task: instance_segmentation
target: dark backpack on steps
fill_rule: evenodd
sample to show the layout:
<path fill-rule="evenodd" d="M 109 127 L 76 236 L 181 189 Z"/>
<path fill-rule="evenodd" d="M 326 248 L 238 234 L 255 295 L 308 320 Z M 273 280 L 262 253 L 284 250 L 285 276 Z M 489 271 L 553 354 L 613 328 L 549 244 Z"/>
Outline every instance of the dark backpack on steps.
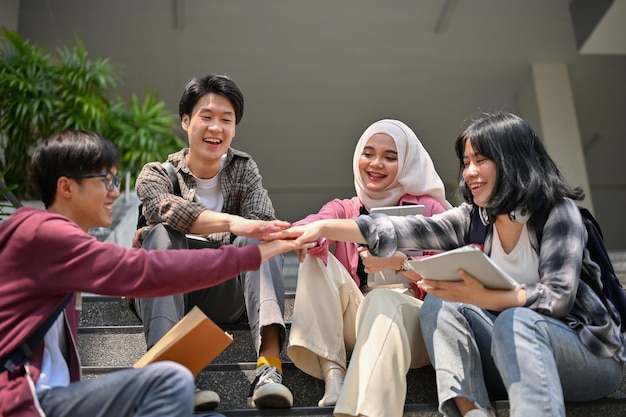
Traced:
<path fill-rule="evenodd" d="M 582 274 L 581 279 L 594 290 L 615 322 L 621 326 L 622 332 L 626 332 L 626 320 L 621 320 L 626 317 L 626 295 L 622 286 L 616 275 L 604 244 L 602 231 L 596 220 L 586 208 L 578 207 L 588 234 L 588 240 L 586 246 L 591 260 L 597 264 L 601 271 L 600 281 L 603 287 L 599 287 L 596 281 L 588 278 L 586 274 Z M 475 208 L 472 212 L 470 231 L 470 243 L 482 245 L 486 239 L 487 229 L 480 218 L 479 212 Z M 548 213 L 544 211 L 534 214 L 534 226 L 538 244 L 541 245 L 543 230 Z M 620 316 L 615 316 L 608 304 L 610 300 Z"/>
<path fill-rule="evenodd" d="M 181 197 L 181 191 L 177 176 L 171 163 L 166 161 L 161 164 L 166 170 L 171 181 L 174 189 L 174 194 Z M 143 204 L 138 205 L 138 214 L 137 229 L 147 226 L 147 221 L 143 212 Z"/>

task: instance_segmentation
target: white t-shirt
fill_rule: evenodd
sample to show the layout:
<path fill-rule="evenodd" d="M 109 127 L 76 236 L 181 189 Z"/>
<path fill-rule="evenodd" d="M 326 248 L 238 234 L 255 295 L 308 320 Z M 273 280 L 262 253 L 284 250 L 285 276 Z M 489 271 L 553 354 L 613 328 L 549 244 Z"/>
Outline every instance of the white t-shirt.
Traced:
<path fill-rule="evenodd" d="M 539 256 L 532 247 L 528 232 L 526 225 L 522 228 L 522 232 L 516 245 L 512 251 L 508 254 L 504 251 L 497 231 L 497 227 L 494 224 L 493 231 L 493 238 L 490 258 L 501 268 L 519 283 L 533 283 L 539 281 L 539 274 L 538 270 L 539 262 Z"/>
<path fill-rule="evenodd" d="M 36 385 L 36 391 L 40 392 L 47 389 L 60 386 L 67 386 L 70 382 L 69 367 L 66 358 L 68 350 L 65 327 L 64 313 L 61 313 L 44 337 L 44 352 L 41 373 Z"/>
<path fill-rule="evenodd" d="M 196 201 L 202 204 L 212 211 L 221 212 L 223 208 L 224 198 L 220 186 L 221 173 L 226 159 L 226 155 L 223 155 L 221 161 L 220 168 L 217 174 L 213 178 L 207 179 L 201 179 L 194 176 L 197 187 L 195 197 Z"/>

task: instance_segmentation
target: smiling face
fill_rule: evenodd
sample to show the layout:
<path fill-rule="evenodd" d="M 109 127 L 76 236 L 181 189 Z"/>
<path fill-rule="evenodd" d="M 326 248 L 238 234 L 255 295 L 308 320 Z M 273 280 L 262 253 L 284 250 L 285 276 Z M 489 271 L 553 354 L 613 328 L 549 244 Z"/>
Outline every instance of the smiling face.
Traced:
<path fill-rule="evenodd" d="M 362 152 L 358 162 L 359 170 L 363 183 L 368 190 L 375 191 L 382 191 L 388 188 L 395 180 L 398 173 L 398 158 L 396 145 L 393 139 L 389 135 L 381 133 L 375 133 L 367 142 Z"/>
<path fill-rule="evenodd" d="M 216 175 L 219 169 L 221 156 L 226 153 L 235 135 L 235 111 L 231 103 L 226 97 L 213 93 L 209 93 L 199 99 L 193 110 L 191 115 L 183 115 L 181 125 L 188 135 L 189 151 L 187 163 L 191 171 L 199 178 L 211 178 Z"/>
<path fill-rule="evenodd" d="M 495 189 L 497 179 L 495 162 L 478 153 L 475 152 L 469 140 L 465 141 L 465 149 L 463 157 L 463 170 L 462 174 L 464 180 L 471 191 L 473 197 L 474 203 L 481 207 L 488 207 L 487 202 Z"/>
<path fill-rule="evenodd" d="M 84 178 L 79 181 L 73 179 L 62 177 L 59 181 L 59 187 L 71 187 L 72 191 L 72 208 L 70 217 L 85 231 L 94 227 L 110 227 L 112 223 L 112 216 L 113 212 L 112 207 L 114 201 L 119 197 L 120 191 L 116 186 L 112 191 L 108 191 L 104 184 L 103 177 L 89 178 Z M 117 174 L 117 169 L 113 168 L 109 170 L 115 175 Z M 67 181 L 67 185 L 62 183 L 63 178 Z"/>

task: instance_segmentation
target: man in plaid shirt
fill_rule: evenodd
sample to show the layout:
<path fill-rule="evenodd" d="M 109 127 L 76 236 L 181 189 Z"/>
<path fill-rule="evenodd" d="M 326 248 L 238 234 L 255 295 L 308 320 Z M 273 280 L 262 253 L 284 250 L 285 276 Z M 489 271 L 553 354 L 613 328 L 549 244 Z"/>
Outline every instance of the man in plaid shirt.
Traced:
<path fill-rule="evenodd" d="M 255 162 L 250 155 L 230 147 L 238 124 L 243 116 L 243 95 L 235 83 L 225 75 L 210 74 L 204 77 L 192 79 L 185 88 L 179 106 L 182 128 L 187 132 L 189 147 L 167 157 L 174 169 L 181 190 L 178 196 L 166 170 L 160 162 L 149 163 L 144 166 L 136 182 L 137 193 L 142 202 L 150 231 L 142 245 L 139 230 L 133 244 L 148 249 L 174 249 L 188 246 L 184 234 L 205 235 L 214 246 L 229 244 L 243 246 L 258 242 L 255 238 L 261 235 L 264 227 L 259 221 L 276 220 L 274 209 Z M 292 406 L 293 396 L 289 389 L 282 384 L 282 363 L 279 357 L 285 338 L 283 260 L 282 255 L 262 264 L 259 270 L 240 274 L 237 278 L 216 286 L 186 294 L 148 299 L 135 299 L 135 307 L 144 325 L 148 349 L 177 323 L 192 306 L 197 305 L 217 323 L 236 323 L 247 319 L 258 356 L 256 375 L 248 396 L 248 407 L 269 408 L 288 408 Z M 196 409 L 210 409 L 219 405 L 219 397 L 213 391 L 198 391 L 196 397 Z"/>

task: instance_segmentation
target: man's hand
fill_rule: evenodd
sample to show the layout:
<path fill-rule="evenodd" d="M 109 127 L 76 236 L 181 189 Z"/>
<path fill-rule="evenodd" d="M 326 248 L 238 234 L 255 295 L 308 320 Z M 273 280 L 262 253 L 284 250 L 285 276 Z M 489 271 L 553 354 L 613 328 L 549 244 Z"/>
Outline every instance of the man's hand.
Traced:
<path fill-rule="evenodd" d="M 315 246 L 315 243 L 298 244 L 295 240 L 274 240 L 272 241 L 263 243 L 258 245 L 261 254 L 262 262 L 272 258 L 280 254 L 288 252 L 294 250 L 305 250 L 314 246 Z"/>
<path fill-rule="evenodd" d="M 235 235 L 258 239 L 268 234 L 281 231 L 288 228 L 291 224 L 288 222 L 280 220 L 273 220 L 269 221 L 248 219 L 236 216 L 232 221 L 230 228 L 230 232 Z"/>
<path fill-rule="evenodd" d="M 314 243 L 309 247 L 314 247 L 320 237 L 322 237 L 322 225 L 324 222 L 323 220 L 307 224 L 306 225 L 294 226 L 287 229 L 266 234 L 260 239 L 268 241 L 279 239 L 296 240 L 297 244 L 302 245 L 309 243 Z"/>
<path fill-rule="evenodd" d="M 142 233 L 146 227 L 141 227 L 135 232 L 132 243 L 132 247 L 135 248 L 141 248 L 143 239 L 142 238 Z"/>

